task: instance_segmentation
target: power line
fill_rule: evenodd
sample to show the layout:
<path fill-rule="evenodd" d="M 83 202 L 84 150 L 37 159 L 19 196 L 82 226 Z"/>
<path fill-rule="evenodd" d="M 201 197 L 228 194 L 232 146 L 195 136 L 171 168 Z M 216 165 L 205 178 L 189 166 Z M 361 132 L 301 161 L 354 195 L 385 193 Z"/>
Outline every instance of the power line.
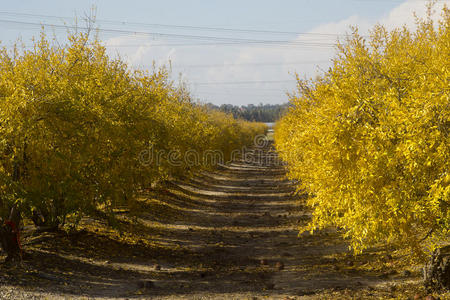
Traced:
<path fill-rule="evenodd" d="M 174 68 L 206 68 L 219 67 L 252 66 L 279 66 L 298 65 L 321 64 L 325 63 L 329 63 L 332 61 L 328 60 L 322 60 L 320 61 L 308 61 L 298 62 L 300 61 L 294 62 L 271 62 L 263 63 L 265 62 L 245 63 L 227 63 L 219 64 L 191 65 L 172 65 L 169 67 Z M 142 65 L 139 67 L 151 67 L 148 65 Z M 166 66 L 170 64 L 168 62 Z"/>
<path fill-rule="evenodd" d="M 263 84 L 282 83 L 294 83 L 297 81 L 293 80 L 261 80 L 257 81 L 244 81 L 224 82 L 205 82 L 193 83 L 191 84 L 198 85 L 231 85 L 250 84 Z"/>
<path fill-rule="evenodd" d="M 284 31 L 264 30 L 251 29 L 233 28 L 216 27 L 202 26 L 178 25 L 164 24 L 152 23 L 134 22 L 114 20 L 96 20 L 96 22 L 101 23 L 105 23 L 121 25 L 129 25 L 151 27 L 171 28 L 178 29 L 200 30 L 232 32 L 251 33 L 275 34 L 288 35 L 303 35 L 312 36 L 335 37 L 339 37 L 345 34 L 331 33 L 325 33 L 303 32 Z M 68 17 L 49 15 L 45 15 L 25 13 L 10 12 L 0 11 L 0 14 L 4 15 L 33 17 L 50 18 L 62 20 L 72 20 L 72 18 Z"/>
<path fill-rule="evenodd" d="M 223 92 L 230 91 L 234 92 L 243 91 L 248 91 L 248 86 L 242 85 L 226 86 L 226 85 L 219 88 L 215 88 L 215 91 L 225 91 Z M 198 92 L 210 92 L 211 90 L 209 86 L 207 85 L 200 85 L 194 87 L 193 91 Z M 269 87 L 258 87 L 257 91 L 264 91 L 275 92 L 275 91 L 279 92 L 281 88 Z M 283 85 L 282 89 L 291 89 L 291 87 L 287 87 L 286 85 Z M 251 90 L 254 91 L 256 90 Z"/>
<path fill-rule="evenodd" d="M 327 50 L 332 49 L 336 46 L 333 44 L 326 45 L 302 44 L 296 44 L 292 45 L 285 42 L 272 43 L 256 42 L 231 42 L 215 43 L 209 42 L 207 43 L 191 43 L 175 44 L 171 43 L 167 44 L 152 44 L 144 45 L 146 44 L 132 45 L 114 45 L 104 44 L 102 45 L 108 48 L 133 48 L 138 47 L 142 48 L 165 47 L 181 47 L 218 46 L 237 46 L 244 45 L 248 46 L 269 47 L 273 47 L 289 49 L 297 51 L 298 47 L 305 48 L 310 48 L 315 50 L 313 51 L 323 50 Z M 24 48 L 33 48 L 33 45 L 24 45 Z M 9 45 L 6 47 L 11 47 L 14 45 Z"/>
<path fill-rule="evenodd" d="M 285 95 L 287 91 L 281 90 L 277 90 L 277 91 L 270 94 L 268 93 L 262 93 L 258 94 L 252 93 L 239 93 L 241 92 L 235 93 L 229 93 L 225 92 L 221 93 L 217 92 L 203 92 L 193 93 L 194 95 L 203 97 L 212 96 L 234 97 L 238 96 L 243 97 L 243 96 L 248 97 L 280 97 Z"/>
<path fill-rule="evenodd" d="M 206 41 L 213 41 L 224 42 L 232 44 L 248 44 L 269 45 L 280 44 L 284 46 L 302 46 L 325 47 L 335 47 L 335 44 L 329 43 L 310 43 L 297 41 L 283 40 L 261 40 L 249 39 L 233 38 L 210 36 L 178 34 L 152 32 L 134 31 L 115 29 L 104 29 L 95 29 L 98 31 L 123 34 L 147 35 L 167 38 L 190 39 Z M 64 25 L 45 23 L 38 23 L 0 19 L 0 23 L 8 23 L 31 26 L 45 27 L 45 26 L 63 29 L 88 30 L 91 28 L 68 25 Z M 212 44 L 213 43 L 203 44 L 204 45 Z M 168 44 L 167 46 L 176 46 Z"/>
<path fill-rule="evenodd" d="M 188 47 L 193 46 L 216 46 L 220 45 L 227 46 L 244 45 L 270 46 L 287 47 L 294 47 L 298 46 L 305 47 L 331 48 L 333 48 L 337 45 L 333 43 L 322 43 L 294 42 L 286 40 L 282 41 L 253 41 L 231 42 L 215 42 L 187 44 L 186 43 L 180 44 L 137 44 L 117 45 L 105 44 L 106 47 L 118 48 L 143 47 L 145 48 L 150 47 L 157 47 L 184 46 Z"/>

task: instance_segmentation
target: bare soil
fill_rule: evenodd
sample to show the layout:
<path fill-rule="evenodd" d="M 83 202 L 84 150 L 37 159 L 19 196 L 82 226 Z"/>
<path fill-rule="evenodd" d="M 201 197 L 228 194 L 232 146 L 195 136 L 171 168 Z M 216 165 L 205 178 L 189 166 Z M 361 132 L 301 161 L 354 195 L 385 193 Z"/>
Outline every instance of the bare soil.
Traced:
<path fill-rule="evenodd" d="M 257 150 L 251 155 L 253 162 L 236 161 L 211 172 L 206 172 L 182 181 L 173 181 L 162 188 L 145 191 L 137 206 L 119 211 L 118 229 L 112 229 L 103 217 L 84 219 L 77 230 L 40 234 L 27 227 L 24 239 L 25 257 L 22 265 L 3 265 L 0 269 L 0 299 L 244 299 L 412 299 L 416 294 L 425 297 L 419 268 L 405 265 L 401 259 L 387 249 L 373 249 L 355 257 L 348 249 L 348 245 L 334 228 L 311 235 L 307 233 L 299 235 L 298 227 L 305 224 L 312 217 L 304 202 L 308 195 L 295 192 L 295 185 L 285 178 L 285 169 L 267 158 L 274 153 L 270 146 Z M 439 295 L 443 300 L 447 295 Z"/>

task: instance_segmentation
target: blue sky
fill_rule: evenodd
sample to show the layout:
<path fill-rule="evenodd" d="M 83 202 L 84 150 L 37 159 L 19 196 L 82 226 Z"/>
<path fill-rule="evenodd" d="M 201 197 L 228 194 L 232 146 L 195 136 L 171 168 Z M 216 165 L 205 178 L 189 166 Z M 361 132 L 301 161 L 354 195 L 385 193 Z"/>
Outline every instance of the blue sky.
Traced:
<path fill-rule="evenodd" d="M 73 24 L 76 15 L 81 20 L 94 6 L 101 38 L 105 43 L 111 56 L 119 55 L 134 68 L 150 68 L 154 62 L 157 66 L 171 64 L 174 80 L 182 79 L 188 83 L 194 96 L 204 102 L 241 104 L 280 103 L 287 101 L 286 93 L 295 89 L 294 73 L 299 73 L 301 77 L 315 76 L 327 68 L 334 54 L 333 44 L 347 32 L 350 25 L 358 25 L 363 33 L 379 22 L 391 28 L 405 24 L 413 26 L 413 10 L 423 16 L 426 1 L 416 0 L 403 1 L 389 0 L 287 0 L 274 1 L 260 0 L 223 1 L 211 0 L 119 1 L 115 0 L 101 1 L 54 1 L 22 0 L 18 1 L 2 1 L 0 8 L 0 41 L 7 46 L 19 37 L 29 46 L 31 37 L 39 35 L 39 24 Z M 46 31 L 56 35 L 59 41 L 64 41 L 65 32 L 63 28 L 47 26 Z"/>
<path fill-rule="evenodd" d="M 97 6 L 97 18 L 102 19 L 107 19 L 182 25 L 225 26 L 233 28 L 239 28 L 243 26 L 250 28 L 274 30 L 301 31 L 310 29 L 324 22 L 337 21 L 355 14 L 374 19 L 389 11 L 403 1 L 349 0 L 329 0 L 325 1 L 309 0 L 284 0 L 280 1 L 256 0 L 243 0 L 239 1 L 233 0 L 195 0 L 135 1 L 120 1 L 116 0 L 92 1 L 83 0 L 77 1 L 22 0 L 18 1 L 4 1 L 1 7 L 2 11 L 30 13 L 48 15 L 68 16 L 81 15 L 93 6 Z"/>

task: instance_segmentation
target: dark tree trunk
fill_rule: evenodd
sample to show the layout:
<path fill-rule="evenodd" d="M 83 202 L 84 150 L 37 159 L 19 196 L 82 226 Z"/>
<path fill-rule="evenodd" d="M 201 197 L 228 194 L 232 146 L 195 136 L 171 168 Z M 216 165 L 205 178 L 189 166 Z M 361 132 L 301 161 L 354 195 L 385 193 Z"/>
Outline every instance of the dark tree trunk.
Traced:
<path fill-rule="evenodd" d="M 21 260 L 20 234 L 20 230 L 19 228 L 21 220 L 21 216 L 19 211 L 15 205 L 11 210 L 9 219 L 5 221 L 0 224 L 0 243 L 3 249 L 7 255 L 6 262 L 17 259 Z"/>
<path fill-rule="evenodd" d="M 429 261 L 424 268 L 424 275 L 425 285 L 428 289 L 436 291 L 450 291 L 450 244 L 448 246 L 435 250 Z"/>
<path fill-rule="evenodd" d="M 58 230 L 61 224 L 60 223 L 58 218 L 50 213 L 47 209 L 35 209 L 32 213 L 31 219 L 37 228 L 39 232 L 53 232 Z"/>

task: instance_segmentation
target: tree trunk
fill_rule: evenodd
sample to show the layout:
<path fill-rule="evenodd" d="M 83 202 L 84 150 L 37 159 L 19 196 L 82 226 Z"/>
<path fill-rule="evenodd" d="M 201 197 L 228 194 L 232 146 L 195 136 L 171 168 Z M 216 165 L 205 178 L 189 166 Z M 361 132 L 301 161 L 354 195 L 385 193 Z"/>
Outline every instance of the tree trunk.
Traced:
<path fill-rule="evenodd" d="M 428 289 L 436 291 L 450 291 L 450 245 L 435 250 L 432 255 L 429 261 L 424 268 L 424 275 L 425 285 Z"/>
<path fill-rule="evenodd" d="M 6 262 L 17 259 L 21 260 L 20 234 L 20 230 L 19 228 L 21 220 L 21 216 L 19 211 L 15 205 L 11 210 L 9 219 L 5 221 L 0 224 L 0 243 L 3 249 L 7 255 Z"/>

